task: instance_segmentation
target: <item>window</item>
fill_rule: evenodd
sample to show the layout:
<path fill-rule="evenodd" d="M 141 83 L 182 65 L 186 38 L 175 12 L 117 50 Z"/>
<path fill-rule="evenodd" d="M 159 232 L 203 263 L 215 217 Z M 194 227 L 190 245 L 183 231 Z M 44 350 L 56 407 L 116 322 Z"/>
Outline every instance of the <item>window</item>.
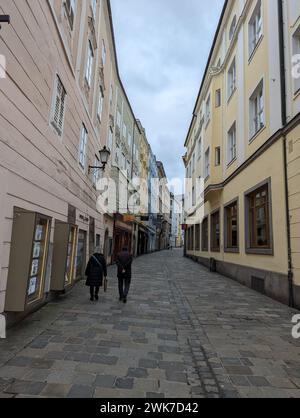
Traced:
<path fill-rule="evenodd" d="M 98 181 L 100 177 L 100 170 L 98 170 L 94 169 L 92 175 L 93 175 L 92 182 L 93 180 L 93 185 L 96 186 Z M 95 167 L 99 167 L 100 166 L 100 162 L 98 156 L 95 155 L 94 165 Z"/>
<path fill-rule="evenodd" d="M 196 197 L 195 188 L 193 185 L 192 190 L 192 205 L 193 207 L 196 206 Z"/>
<path fill-rule="evenodd" d="M 210 94 L 206 102 L 206 110 L 205 115 L 206 123 L 207 125 L 211 118 L 211 103 Z"/>
<path fill-rule="evenodd" d="M 132 145 L 132 137 L 131 133 L 128 133 L 128 142 L 130 149 Z"/>
<path fill-rule="evenodd" d="M 249 56 L 251 57 L 261 38 L 263 33 L 262 14 L 262 7 L 261 0 L 259 0 L 256 6 L 252 16 L 249 22 Z"/>
<path fill-rule="evenodd" d="M 238 219 L 238 201 L 236 200 L 224 208 L 224 217 L 225 221 L 224 230 L 225 243 L 224 248 L 225 246 L 225 252 L 238 252 L 239 246 L 239 242 Z"/>
<path fill-rule="evenodd" d="M 91 86 L 92 77 L 93 63 L 94 55 L 92 45 L 90 40 L 88 43 L 88 52 L 86 66 L 86 72 L 85 77 L 89 87 Z"/>
<path fill-rule="evenodd" d="M 195 154 L 193 154 L 192 161 L 192 172 L 196 171 L 195 170 Z"/>
<path fill-rule="evenodd" d="M 76 0 L 66 0 L 65 4 L 66 6 L 67 15 L 69 23 L 71 30 L 73 30 L 74 23 L 74 19 L 76 6 Z"/>
<path fill-rule="evenodd" d="M 56 76 L 56 80 L 55 93 L 52 110 L 51 121 L 52 124 L 57 131 L 60 137 L 62 135 L 63 129 L 65 110 L 66 96 L 66 92 L 62 83 L 59 77 L 60 76 Z"/>
<path fill-rule="evenodd" d="M 122 153 L 121 158 L 121 169 L 124 170 L 126 169 L 126 157 L 124 153 Z"/>
<path fill-rule="evenodd" d="M 113 104 L 113 87 L 111 84 L 110 89 L 110 108 L 112 108 Z"/>
<path fill-rule="evenodd" d="M 87 143 L 88 133 L 85 126 L 84 125 L 82 126 L 80 143 L 79 154 L 79 163 L 83 170 L 84 168 L 85 170 L 86 159 Z"/>
<path fill-rule="evenodd" d="M 295 71 L 295 74 L 293 74 L 294 86 L 294 92 L 295 94 L 299 92 L 300 88 L 300 79 L 299 66 L 300 58 L 299 60 L 300 54 L 300 25 L 293 36 L 293 56 L 295 56 L 295 69 L 293 72 Z M 293 60 L 293 65 L 294 63 L 294 58 Z"/>
<path fill-rule="evenodd" d="M 255 136 L 264 126 L 264 109 L 263 86 L 263 81 L 261 81 L 261 82 L 253 94 L 250 99 L 250 136 L 251 138 Z"/>
<path fill-rule="evenodd" d="M 237 156 L 237 151 L 236 132 L 236 123 L 234 123 L 234 124 L 228 133 L 228 164 L 229 164 L 235 160 Z"/>
<path fill-rule="evenodd" d="M 113 132 L 111 126 L 109 129 L 108 145 L 109 150 L 112 150 L 113 140 Z"/>
<path fill-rule="evenodd" d="M 236 65 L 235 58 L 232 63 L 228 72 L 228 99 L 230 99 L 234 92 L 236 88 Z"/>
<path fill-rule="evenodd" d="M 200 251 L 200 224 L 197 224 L 195 227 L 195 251 Z"/>
<path fill-rule="evenodd" d="M 216 166 L 220 166 L 221 164 L 221 149 L 220 147 L 216 147 L 215 150 L 215 164 Z"/>
<path fill-rule="evenodd" d="M 271 181 L 269 180 L 264 183 L 253 191 L 248 192 L 246 195 L 245 207 L 246 213 L 246 251 L 249 253 L 259 253 L 273 255 L 272 244 L 272 232 L 271 209 Z"/>
<path fill-rule="evenodd" d="M 218 209 L 218 211 L 212 214 L 211 217 L 211 251 L 214 252 L 219 252 L 220 250 L 220 212 Z"/>
<path fill-rule="evenodd" d="M 123 129 L 123 136 L 125 140 L 127 136 L 127 127 L 125 123 L 124 122 Z"/>
<path fill-rule="evenodd" d="M 115 158 L 115 162 L 117 166 L 119 165 L 120 149 L 119 145 L 117 143 L 116 145 Z"/>
<path fill-rule="evenodd" d="M 98 116 L 100 121 L 102 120 L 103 104 L 104 99 L 104 95 L 103 92 L 102 87 L 100 87 L 99 98 L 97 113 L 97 117 Z"/>
<path fill-rule="evenodd" d="M 198 153 L 198 158 L 199 160 L 202 156 L 202 139 L 200 138 L 198 142 L 198 150 L 197 155 Z"/>
<path fill-rule="evenodd" d="M 203 252 L 207 252 L 208 250 L 208 243 L 209 239 L 208 234 L 208 217 L 207 217 L 203 220 L 202 225 L 202 250 Z"/>
<path fill-rule="evenodd" d="M 97 0 L 91 0 L 92 10 L 94 19 L 96 18 L 97 6 Z"/>
<path fill-rule="evenodd" d="M 117 125 L 120 129 L 121 127 L 121 114 L 119 110 L 117 112 Z"/>
<path fill-rule="evenodd" d="M 217 89 L 219 90 L 216 90 L 216 106 L 217 108 L 221 106 L 221 89 Z"/>
<path fill-rule="evenodd" d="M 104 68 L 106 61 L 106 48 L 104 40 L 102 40 L 102 62 Z"/>
<path fill-rule="evenodd" d="M 229 31 L 229 38 L 230 42 L 232 40 L 235 33 L 237 21 L 237 17 L 235 15 L 234 17 L 231 24 Z"/>
<path fill-rule="evenodd" d="M 210 148 L 208 148 L 205 154 L 205 178 L 208 178 L 210 175 Z"/>

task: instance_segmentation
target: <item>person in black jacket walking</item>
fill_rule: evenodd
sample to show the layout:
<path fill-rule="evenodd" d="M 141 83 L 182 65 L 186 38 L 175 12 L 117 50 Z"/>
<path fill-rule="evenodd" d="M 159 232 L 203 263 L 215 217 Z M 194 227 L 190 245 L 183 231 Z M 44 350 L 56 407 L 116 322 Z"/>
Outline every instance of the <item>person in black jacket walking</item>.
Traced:
<path fill-rule="evenodd" d="M 85 275 L 87 276 L 86 285 L 90 287 L 90 301 L 94 301 L 95 298 L 98 302 L 99 296 L 99 291 L 103 284 L 103 278 L 107 278 L 107 266 L 106 261 L 103 254 L 101 254 L 99 249 L 97 248 L 94 253 L 91 257 L 88 263 L 86 268 Z"/>
<path fill-rule="evenodd" d="M 116 263 L 118 268 L 117 275 L 119 283 L 119 290 L 120 300 L 127 304 L 127 297 L 129 292 L 131 281 L 132 273 L 131 269 L 133 260 L 133 258 L 126 247 L 124 247 L 121 252 L 117 255 Z"/>

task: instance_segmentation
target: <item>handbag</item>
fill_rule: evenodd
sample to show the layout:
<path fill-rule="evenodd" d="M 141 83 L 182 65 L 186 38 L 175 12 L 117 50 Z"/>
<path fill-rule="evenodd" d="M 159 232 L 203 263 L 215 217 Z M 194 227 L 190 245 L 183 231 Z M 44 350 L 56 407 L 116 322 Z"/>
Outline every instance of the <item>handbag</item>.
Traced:
<path fill-rule="evenodd" d="M 104 285 L 104 292 L 106 293 L 107 292 L 108 284 L 108 279 L 106 278 L 104 278 L 103 287 Z"/>
<path fill-rule="evenodd" d="M 107 276 L 106 278 L 105 276 L 103 282 L 104 292 L 107 292 L 108 284 Z M 93 255 L 92 258 L 96 261 L 98 265 L 102 268 L 102 265 L 97 258 Z"/>

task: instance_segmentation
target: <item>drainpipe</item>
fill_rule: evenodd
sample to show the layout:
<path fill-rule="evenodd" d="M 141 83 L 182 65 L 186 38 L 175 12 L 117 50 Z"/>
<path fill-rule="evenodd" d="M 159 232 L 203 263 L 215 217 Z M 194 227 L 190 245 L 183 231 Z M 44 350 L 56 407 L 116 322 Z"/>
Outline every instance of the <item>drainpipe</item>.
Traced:
<path fill-rule="evenodd" d="M 288 249 L 288 274 L 289 296 L 289 306 L 293 309 L 295 305 L 294 300 L 293 268 L 292 257 L 291 232 L 290 217 L 289 192 L 288 181 L 288 177 L 287 144 L 287 139 L 285 134 L 283 132 L 283 150 L 284 162 L 285 190 L 286 212 L 287 235 Z M 281 89 L 281 101 L 282 117 L 282 121 L 283 129 L 287 124 L 287 117 L 286 94 L 285 61 L 285 53 L 284 30 L 283 4 L 283 0 L 278 0 L 279 33 L 280 67 Z"/>

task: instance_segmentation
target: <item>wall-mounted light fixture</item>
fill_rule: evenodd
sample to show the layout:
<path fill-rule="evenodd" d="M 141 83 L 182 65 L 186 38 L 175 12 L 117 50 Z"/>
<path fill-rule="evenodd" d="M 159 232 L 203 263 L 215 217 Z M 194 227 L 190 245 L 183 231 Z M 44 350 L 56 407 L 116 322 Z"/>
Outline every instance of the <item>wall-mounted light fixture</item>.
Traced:
<path fill-rule="evenodd" d="M 89 167 L 88 171 L 90 175 L 91 170 L 101 170 L 104 172 L 109 159 L 111 153 L 110 152 L 106 147 L 105 145 L 103 149 L 99 151 L 100 159 L 102 166 L 89 166 Z"/>

